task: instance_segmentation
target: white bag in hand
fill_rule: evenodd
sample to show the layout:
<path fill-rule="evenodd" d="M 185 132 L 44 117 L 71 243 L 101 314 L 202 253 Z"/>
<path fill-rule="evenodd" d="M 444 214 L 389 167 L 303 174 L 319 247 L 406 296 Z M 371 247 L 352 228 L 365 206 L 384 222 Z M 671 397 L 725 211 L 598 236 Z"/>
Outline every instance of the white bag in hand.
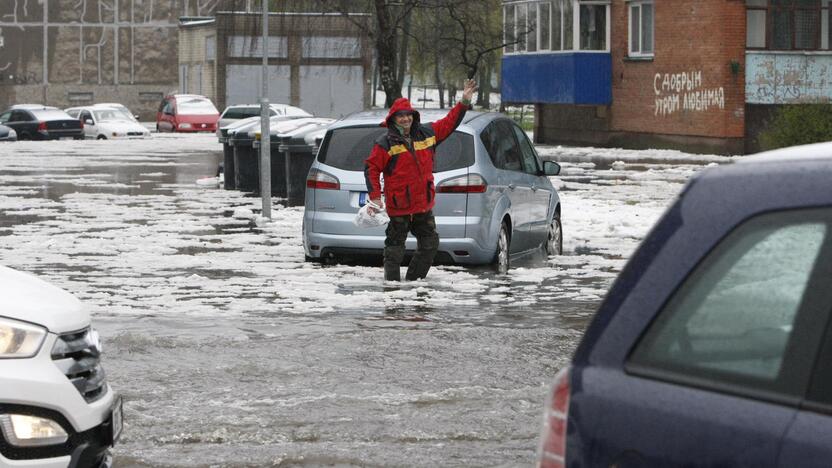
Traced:
<path fill-rule="evenodd" d="M 377 205 L 371 201 L 368 201 L 364 206 L 359 209 L 354 220 L 354 224 L 359 227 L 367 228 L 371 228 L 386 225 L 389 221 L 389 217 L 385 210 L 385 208 Z"/>

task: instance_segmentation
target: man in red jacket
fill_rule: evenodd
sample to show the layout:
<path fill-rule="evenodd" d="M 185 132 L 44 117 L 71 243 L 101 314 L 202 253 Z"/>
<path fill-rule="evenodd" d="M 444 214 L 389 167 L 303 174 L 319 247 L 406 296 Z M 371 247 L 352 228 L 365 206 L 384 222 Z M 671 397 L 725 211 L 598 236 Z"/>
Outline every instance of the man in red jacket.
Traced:
<path fill-rule="evenodd" d="M 417 238 L 417 250 L 410 262 L 406 275 L 406 280 L 416 280 L 426 277 L 438 248 L 439 241 L 432 209 L 435 203 L 435 191 L 433 173 L 433 161 L 436 146 L 452 134 L 461 122 L 477 88 L 474 80 L 466 80 L 461 101 L 443 118 L 428 125 L 420 124 L 419 113 L 412 108 L 408 99 L 400 98 L 395 101 L 381 126 L 388 128 L 388 132 L 376 141 L 370 155 L 365 162 L 365 176 L 370 200 L 381 207 L 382 184 L 379 176 L 383 174 L 383 194 L 390 221 L 386 230 L 384 254 L 384 279 L 390 281 L 401 281 L 400 267 L 405 253 L 405 242 L 409 231 Z"/>

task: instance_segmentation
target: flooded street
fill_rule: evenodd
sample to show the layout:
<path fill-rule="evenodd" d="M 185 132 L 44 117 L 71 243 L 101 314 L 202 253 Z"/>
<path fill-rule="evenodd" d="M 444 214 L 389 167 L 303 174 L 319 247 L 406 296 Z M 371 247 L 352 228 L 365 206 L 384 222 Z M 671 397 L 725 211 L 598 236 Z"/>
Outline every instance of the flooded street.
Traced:
<path fill-rule="evenodd" d="M 87 304 L 104 342 L 104 364 L 111 386 L 125 397 L 125 430 L 115 450 L 116 467 L 303 466 L 530 466 L 534 462 L 546 388 L 557 369 L 568 360 L 594 310 L 636 246 L 689 177 L 709 163 L 728 160 L 679 153 L 540 147 L 541 156 L 563 163 L 562 175 L 553 179 L 563 200 L 564 256 L 519 261 L 506 276 L 496 276 L 489 268 L 436 267 L 425 280 L 385 290 L 380 265 L 324 265 L 305 262 L 301 241 L 302 207 L 285 207 L 275 198 L 271 224 L 259 221 L 260 199 L 196 182 L 215 173 L 223 151 L 214 136 L 155 135 L 148 141 L 21 142 L 0 147 L 0 264 L 35 274 L 73 293 Z"/>

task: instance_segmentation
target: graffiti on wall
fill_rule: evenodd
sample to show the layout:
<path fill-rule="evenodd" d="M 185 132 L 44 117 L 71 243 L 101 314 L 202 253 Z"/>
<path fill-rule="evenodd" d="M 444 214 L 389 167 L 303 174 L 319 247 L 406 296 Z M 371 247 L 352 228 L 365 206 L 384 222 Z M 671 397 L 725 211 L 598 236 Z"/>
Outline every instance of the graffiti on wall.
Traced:
<path fill-rule="evenodd" d="M 670 73 L 656 73 L 653 82 L 655 97 L 654 115 L 664 117 L 680 112 L 702 112 L 714 109 L 725 109 L 725 95 L 723 87 L 706 88 L 703 84 L 702 73 L 701 69 L 688 72 Z"/>
<path fill-rule="evenodd" d="M 788 53 L 780 52 L 776 54 L 761 52 L 755 52 L 746 54 L 746 102 L 754 104 L 783 104 L 813 102 L 832 102 L 832 81 L 829 77 L 832 72 L 832 57 L 820 54 L 807 54 L 800 52 Z"/>

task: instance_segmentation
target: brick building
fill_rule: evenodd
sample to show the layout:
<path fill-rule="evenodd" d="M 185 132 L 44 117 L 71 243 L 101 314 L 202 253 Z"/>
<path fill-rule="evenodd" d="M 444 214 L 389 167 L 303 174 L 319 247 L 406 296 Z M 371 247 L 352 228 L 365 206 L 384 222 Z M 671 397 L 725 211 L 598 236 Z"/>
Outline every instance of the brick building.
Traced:
<path fill-rule="evenodd" d="M 268 54 L 269 102 L 292 104 L 321 117 L 338 117 L 369 107 L 371 95 L 372 48 L 369 37 L 357 23 L 369 23 L 371 16 L 364 14 L 350 14 L 349 18 L 337 13 L 270 12 Z M 258 104 L 262 88 L 262 14 L 254 9 L 241 9 L 237 11 L 218 10 L 214 19 L 194 18 L 182 23 L 179 34 L 179 60 L 180 91 L 205 95 L 212 98 L 219 109 L 232 104 Z"/>
<path fill-rule="evenodd" d="M 178 19 L 182 15 L 211 15 L 219 0 L 1 0 L 0 5 L 0 109 L 18 103 L 39 103 L 61 107 L 90 104 L 97 102 L 121 102 L 145 120 L 153 120 L 159 102 L 164 94 L 178 87 L 177 64 Z"/>
<path fill-rule="evenodd" d="M 694 151 L 739 154 L 758 150 L 757 138 L 778 106 L 832 101 L 832 84 L 827 71 L 832 64 L 829 0 L 687 0 L 662 1 L 644 0 L 524 0 L 504 2 L 504 23 L 507 46 L 502 65 L 502 99 L 507 103 L 536 105 L 535 138 L 538 142 L 639 148 L 664 147 Z"/>

